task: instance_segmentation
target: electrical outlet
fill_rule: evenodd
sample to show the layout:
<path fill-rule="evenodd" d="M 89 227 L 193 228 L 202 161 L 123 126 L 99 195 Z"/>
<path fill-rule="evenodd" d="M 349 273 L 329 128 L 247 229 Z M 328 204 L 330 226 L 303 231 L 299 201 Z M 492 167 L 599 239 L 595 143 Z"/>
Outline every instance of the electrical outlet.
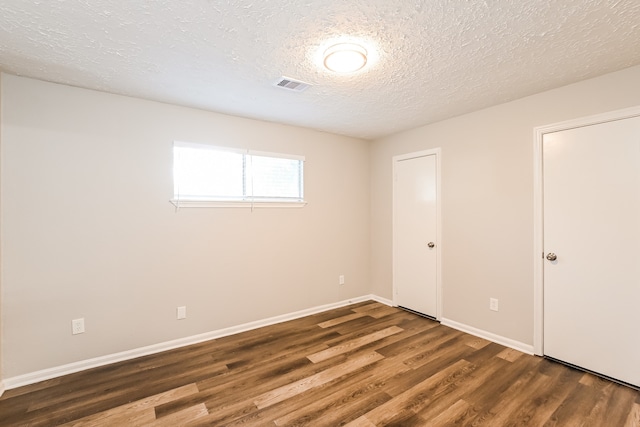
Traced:
<path fill-rule="evenodd" d="M 489 309 L 493 311 L 499 311 L 499 303 L 498 299 L 494 298 L 490 298 L 489 305 Z"/>
<path fill-rule="evenodd" d="M 339 285 L 344 285 L 345 283 L 345 277 L 344 275 L 340 275 L 339 278 Z"/>
<path fill-rule="evenodd" d="M 186 306 L 179 306 L 181 307 L 177 307 L 177 318 L 178 320 L 185 319 L 186 317 Z"/>
<path fill-rule="evenodd" d="M 79 318 L 81 319 L 76 319 L 72 320 L 72 333 L 73 335 L 80 334 L 85 332 L 84 318 Z"/>

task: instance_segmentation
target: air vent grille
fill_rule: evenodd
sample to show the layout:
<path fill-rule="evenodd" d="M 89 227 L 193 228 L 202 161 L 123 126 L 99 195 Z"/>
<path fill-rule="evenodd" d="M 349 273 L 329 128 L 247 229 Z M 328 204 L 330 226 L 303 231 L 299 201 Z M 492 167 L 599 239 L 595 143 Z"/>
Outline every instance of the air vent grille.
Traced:
<path fill-rule="evenodd" d="M 282 76 L 274 85 L 287 90 L 298 92 L 301 92 L 307 89 L 310 85 L 310 84 L 297 80 L 287 77 Z"/>

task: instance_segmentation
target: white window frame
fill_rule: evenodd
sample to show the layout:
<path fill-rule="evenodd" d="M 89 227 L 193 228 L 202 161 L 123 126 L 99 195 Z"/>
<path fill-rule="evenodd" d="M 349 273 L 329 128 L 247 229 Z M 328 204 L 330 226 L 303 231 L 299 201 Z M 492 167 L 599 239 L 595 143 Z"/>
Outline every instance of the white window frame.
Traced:
<path fill-rule="evenodd" d="M 300 186 L 301 184 L 302 199 L 290 200 L 274 198 L 272 199 L 265 199 L 249 197 L 243 200 L 206 199 L 199 199 L 181 198 L 179 194 L 175 194 L 175 179 L 171 180 L 174 185 L 174 196 L 170 201 L 177 209 L 182 208 L 204 207 L 215 208 L 265 208 L 298 208 L 306 206 L 307 202 L 304 199 L 304 164 L 303 166 Z M 300 155 L 287 154 L 217 146 L 201 143 L 197 143 L 178 141 L 173 141 L 172 152 L 174 147 L 182 147 L 206 150 L 223 151 L 237 153 L 249 156 L 272 157 L 276 158 L 297 160 L 305 162 L 305 157 Z"/>

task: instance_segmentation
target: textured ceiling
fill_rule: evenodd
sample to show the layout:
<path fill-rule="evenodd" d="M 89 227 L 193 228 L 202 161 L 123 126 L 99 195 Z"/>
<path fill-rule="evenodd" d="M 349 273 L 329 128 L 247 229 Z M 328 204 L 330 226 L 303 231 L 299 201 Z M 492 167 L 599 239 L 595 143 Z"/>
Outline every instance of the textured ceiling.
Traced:
<path fill-rule="evenodd" d="M 640 2 L 636 0 L 294 0 L 156 0 L 3 0 L 0 4 L 0 69 L 6 72 L 44 80 L 242 116 L 295 125 L 369 139 L 379 137 L 602 74 L 640 64 Z M 353 75 L 336 75 L 318 66 L 318 55 L 333 43 L 358 39 L 371 53 L 367 67 Z M 272 86 L 281 75 L 299 79 L 313 85 L 302 93 L 291 92 Z"/>

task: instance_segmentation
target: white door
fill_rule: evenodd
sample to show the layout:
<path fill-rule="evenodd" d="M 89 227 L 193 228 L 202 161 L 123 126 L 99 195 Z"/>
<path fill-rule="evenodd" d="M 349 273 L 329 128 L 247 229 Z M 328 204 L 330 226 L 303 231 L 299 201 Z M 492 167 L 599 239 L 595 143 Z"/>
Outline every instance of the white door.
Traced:
<path fill-rule="evenodd" d="M 437 228 L 437 158 L 435 154 L 412 157 L 394 157 L 393 214 L 393 256 L 394 304 L 433 317 L 438 317 L 437 290 L 437 271 L 438 253 Z"/>
<path fill-rule="evenodd" d="M 555 358 L 640 387 L 640 116 L 605 123 L 545 134 L 543 139 L 544 251 L 544 354 Z"/>

